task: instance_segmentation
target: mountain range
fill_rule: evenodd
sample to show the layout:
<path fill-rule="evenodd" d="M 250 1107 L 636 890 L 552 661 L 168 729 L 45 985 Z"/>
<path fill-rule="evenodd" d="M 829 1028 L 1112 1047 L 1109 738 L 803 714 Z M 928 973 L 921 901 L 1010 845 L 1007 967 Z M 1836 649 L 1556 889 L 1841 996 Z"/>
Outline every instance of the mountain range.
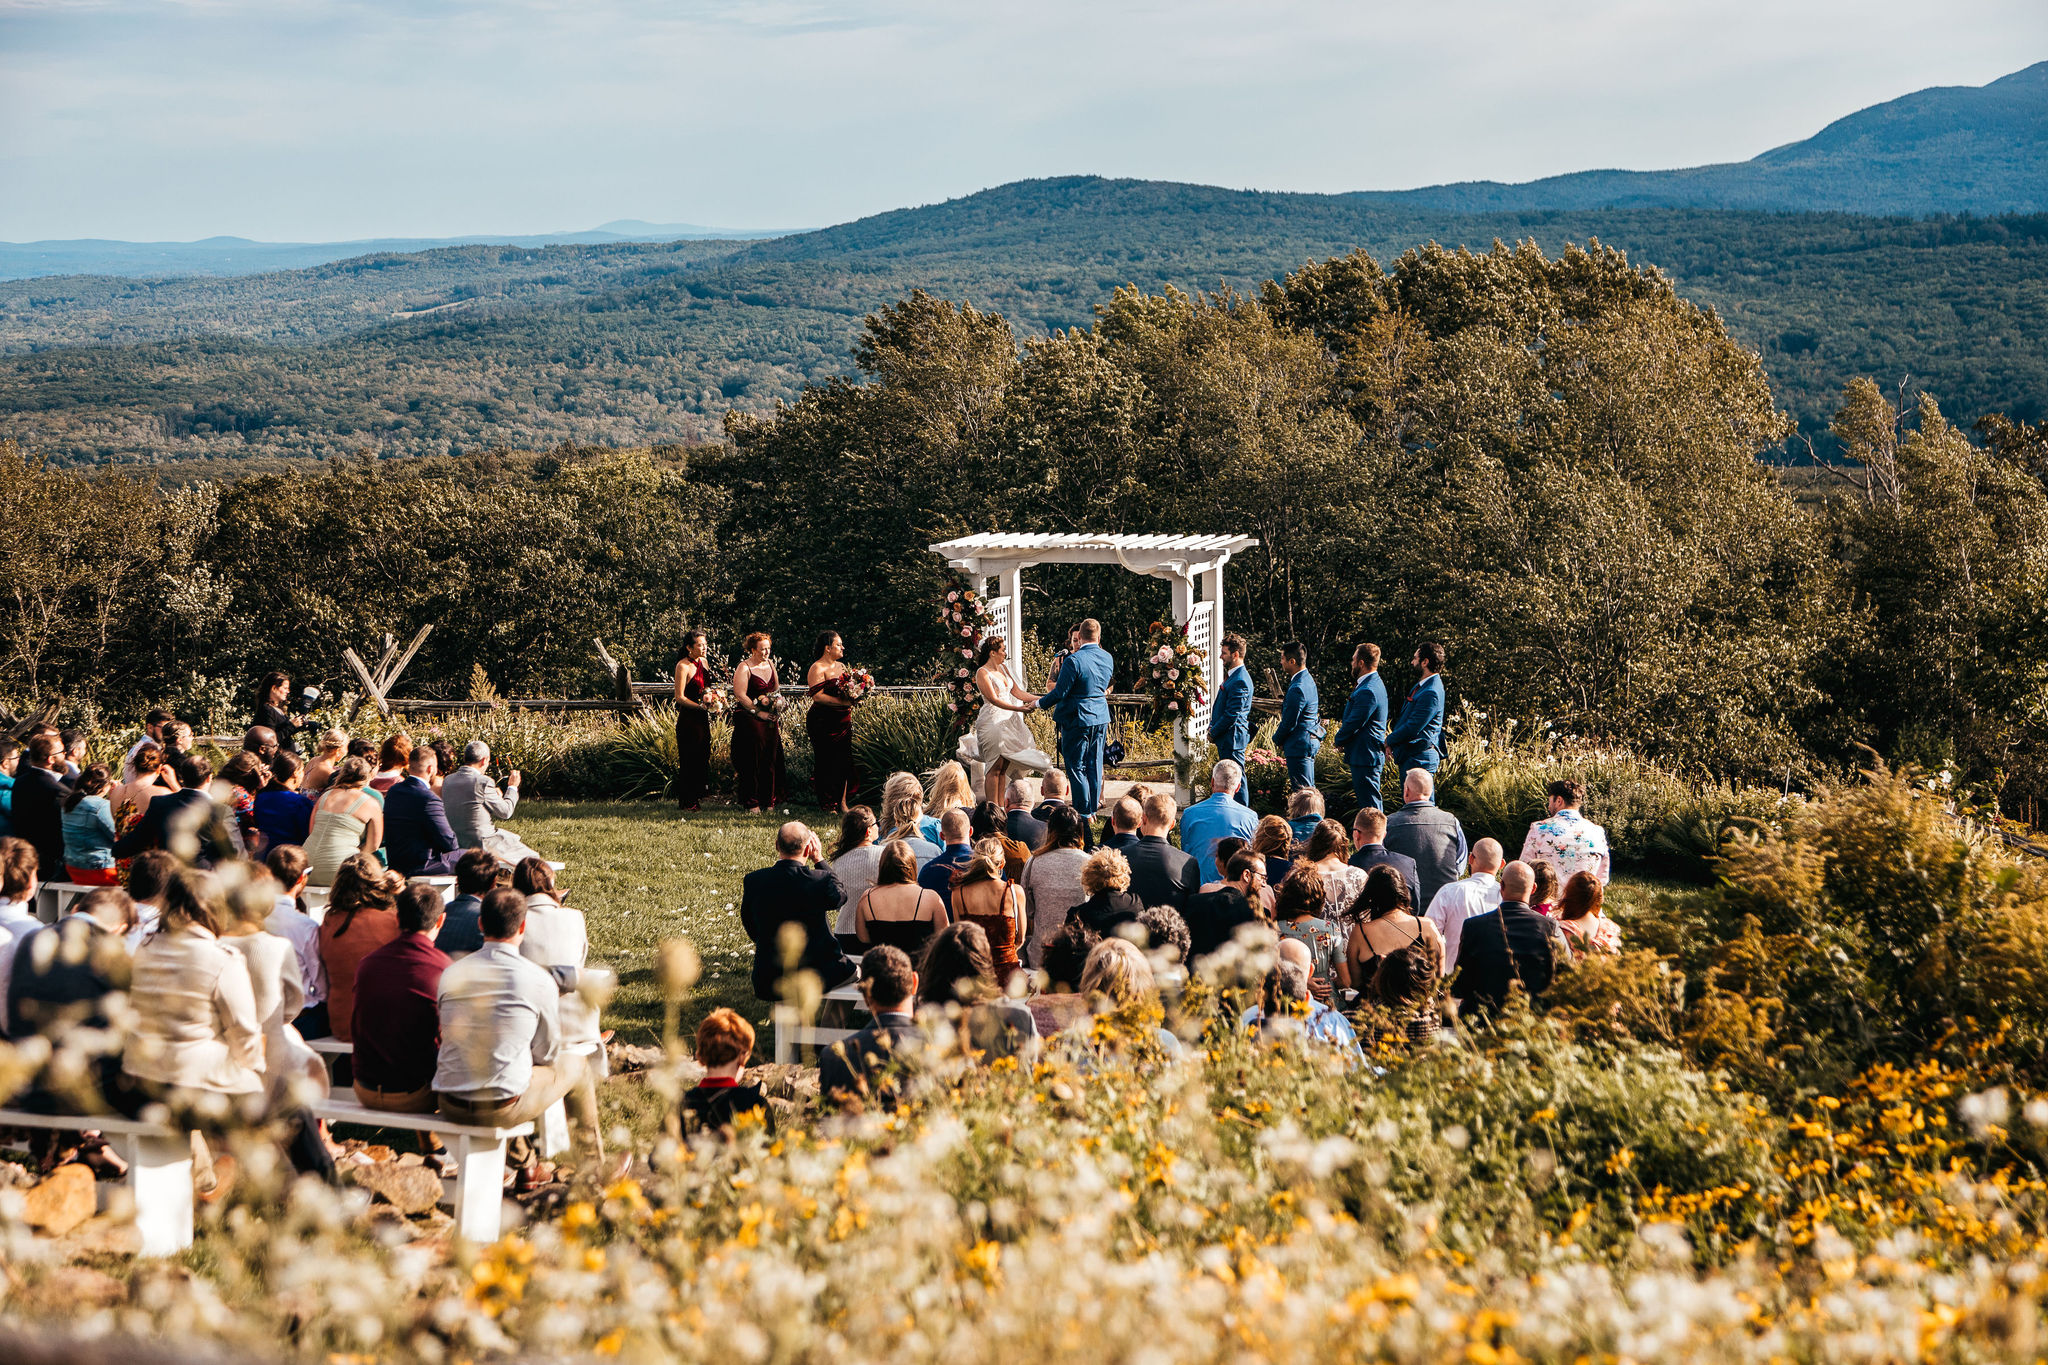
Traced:
<path fill-rule="evenodd" d="M 1338 197 L 1381 206 L 1450 213 L 1674 207 L 1901 215 L 2034 213 L 2048 211 L 2048 60 L 1979 87 L 1932 87 L 1852 113 L 1807 139 L 1764 152 L 1750 161 L 1662 171 L 1592 170 L 1516 184 L 1476 181 L 1397 191 L 1359 191 Z M 623 219 L 584 231 L 534 235 L 481 234 L 441 239 L 397 238 L 325 243 L 278 243 L 219 236 L 192 242 L 131 242 L 91 239 L 0 244 L 0 280 L 83 273 L 144 277 L 241 274 L 304 268 L 353 257 L 482 244 L 530 247 L 696 239 L 755 239 L 792 235 L 790 230 L 730 229 Z"/>

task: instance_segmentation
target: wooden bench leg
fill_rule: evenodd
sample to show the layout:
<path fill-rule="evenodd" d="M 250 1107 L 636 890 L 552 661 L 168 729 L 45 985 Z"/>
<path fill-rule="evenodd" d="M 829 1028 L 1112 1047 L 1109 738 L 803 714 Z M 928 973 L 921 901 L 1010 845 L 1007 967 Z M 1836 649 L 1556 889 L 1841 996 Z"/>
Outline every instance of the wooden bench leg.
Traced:
<path fill-rule="evenodd" d="M 192 1246 L 195 1220 L 192 1151 L 188 1135 L 169 1136 L 129 1135 L 122 1140 L 123 1154 L 129 1165 L 128 1184 L 134 1201 L 141 1255 L 158 1257 L 175 1255 Z"/>
<path fill-rule="evenodd" d="M 564 1100 L 558 1100 L 546 1109 L 541 1121 L 542 1157 L 551 1158 L 569 1150 L 571 1144 Z"/>
<path fill-rule="evenodd" d="M 491 1243 L 498 1239 L 501 1231 L 504 1175 L 506 1164 L 506 1143 L 502 1139 L 494 1142 L 462 1135 L 456 1138 L 454 1153 L 458 1169 L 455 1199 L 455 1212 L 459 1234 L 474 1243 Z"/>

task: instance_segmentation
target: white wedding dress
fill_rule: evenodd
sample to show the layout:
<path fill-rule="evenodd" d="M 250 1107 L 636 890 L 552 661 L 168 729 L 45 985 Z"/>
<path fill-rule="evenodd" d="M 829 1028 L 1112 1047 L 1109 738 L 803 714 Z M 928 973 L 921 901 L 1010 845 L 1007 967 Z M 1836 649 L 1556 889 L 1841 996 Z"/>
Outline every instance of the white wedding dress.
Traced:
<path fill-rule="evenodd" d="M 960 740 L 959 757 L 974 770 L 970 773 L 978 788 L 982 776 L 997 760 L 1008 760 L 1010 775 L 1018 777 L 1050 771 L 1055 765 L 1052 756 L 1036 747 L 1036 739 L 1024 715 L 988 702 L 986 693 L 971 732 Z M 1021 700 L 1005 670 L 991 669 L 985 674 L 996 697 L 1013 706 Z"/>

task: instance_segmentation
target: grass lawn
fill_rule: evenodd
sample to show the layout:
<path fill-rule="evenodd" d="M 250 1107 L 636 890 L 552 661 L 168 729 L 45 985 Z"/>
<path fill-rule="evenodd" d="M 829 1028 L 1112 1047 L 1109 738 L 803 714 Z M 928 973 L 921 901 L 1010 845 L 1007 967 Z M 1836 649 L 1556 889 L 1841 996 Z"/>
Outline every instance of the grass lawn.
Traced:
<path fill-rule="evenodd" d="M 743 875 L 772 861 L 774 829 L 787 818 L 806 819 L 815 829 L 825 824 L 813 810 L 791 807 L 789 815 L 747 816 L 736 811 L 706 810 L 684 818 L 672 806 L 651 802 L 523 802 L 511 827 L 546 856 L 568 864 L 561 876 L 565 902 L 587 913 L 592 960 L 615 969 L 621 987 L 605 1018 L 623 1042 L 659 1046 L 663 1005 L 653 977 L 655 948 L 664 938 L 689 937 L 704 961 L 704 974 L 685 1007 L 682 1024 L 687 1035 L 710 1009 L 731 1005 L 760 1028 L 756 1060 L 772 1056 L 767 1004 L 754 1000 L 750 980 L 752 950 L 737 917 Z M 1624 925 L 1659 893 L 1687 891 L 1686 884 L 1620 873 L 1609 890 L 1608 911 Z M 832 830 L 819 828 L 829 847 Z"/>

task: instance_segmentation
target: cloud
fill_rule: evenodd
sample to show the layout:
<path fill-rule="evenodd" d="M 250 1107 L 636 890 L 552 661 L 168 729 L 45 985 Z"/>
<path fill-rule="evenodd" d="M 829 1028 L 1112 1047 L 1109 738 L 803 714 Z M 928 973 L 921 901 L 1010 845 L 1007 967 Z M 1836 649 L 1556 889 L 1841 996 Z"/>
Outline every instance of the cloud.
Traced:
<path fill-rule="evenodd" d="M 818 224 L 967 192 L 1022 176 L 1095 172 L 1279 189 L 1389 188 L 1468 178 L 1522 179 L 1592 166 L 1668 166 L 1740 158 L 1806 135 L 1851 109 L 1931 84 L 1992 80 L 2048 47 L 2048 12 L 2035 0 L 1953 0 L 1938 26 L 1905 0 L 1682 0 L 1662 5 L 1469 0 L 1456 6 L 1315 0 L 1157 4 L 1054 0 L 1010 7 L 888 0 L 849 4 L 704 0 L 104 0 L 0 0 L 0 237 L 245 235 L 289 239 L 560 229 L 621 217 L 757 226 Z"/>

